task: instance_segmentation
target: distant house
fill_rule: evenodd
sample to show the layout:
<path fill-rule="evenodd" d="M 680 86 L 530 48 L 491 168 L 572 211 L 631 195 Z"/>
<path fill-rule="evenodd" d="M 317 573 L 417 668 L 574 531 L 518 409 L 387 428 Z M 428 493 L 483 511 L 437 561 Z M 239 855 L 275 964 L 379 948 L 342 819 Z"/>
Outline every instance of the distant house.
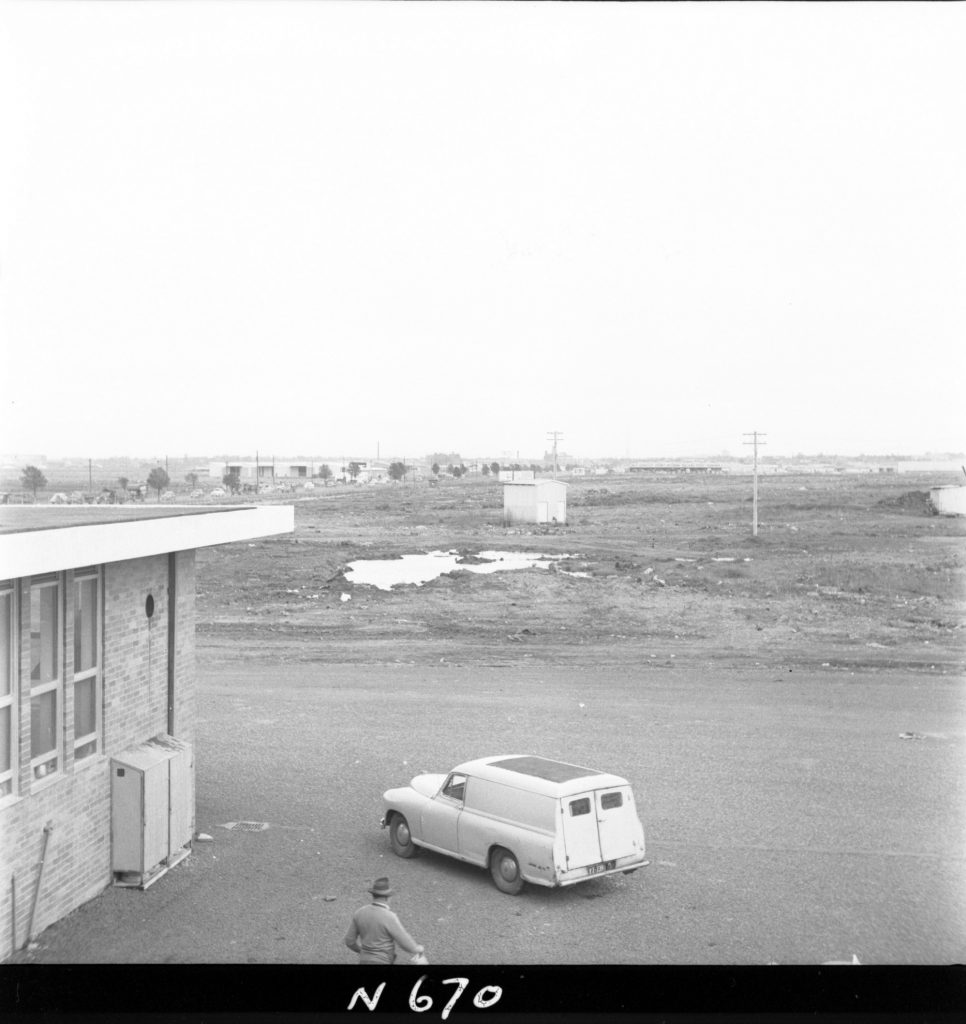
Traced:
<path fill-rule="evenodd" d="M 566 506 L 567 484 L 550 478 L 526 481 L 508 481 L 504 483 L 504 525 L 510 525 L 524 523 L 547 524 L 564 524 L 566 520 Z"/>
<path fill-rule="evenodd" d="M 178 508 L 136 505 L 43 506 L 0 507 L 0 882 L 0 962 L 42 930 L 114 883 L 147 886 L 190 850 L 194 824 L 195 549 L 293 531 L 294 511 L 291 507 Z"/>

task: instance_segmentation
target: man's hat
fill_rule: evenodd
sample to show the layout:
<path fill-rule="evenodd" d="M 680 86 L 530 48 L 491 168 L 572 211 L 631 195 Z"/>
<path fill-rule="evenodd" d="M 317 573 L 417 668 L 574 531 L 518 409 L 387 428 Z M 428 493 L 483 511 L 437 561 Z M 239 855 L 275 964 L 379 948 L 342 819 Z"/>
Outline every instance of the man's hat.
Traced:
<path fill-rule="evenodd" d="M 387 897 L 392 895 L 393 891 L 390 887 L 388 877 L 381 877 L 376 879 L 372 887 L 368 890 L 371 895 L 379 897 Z"/>

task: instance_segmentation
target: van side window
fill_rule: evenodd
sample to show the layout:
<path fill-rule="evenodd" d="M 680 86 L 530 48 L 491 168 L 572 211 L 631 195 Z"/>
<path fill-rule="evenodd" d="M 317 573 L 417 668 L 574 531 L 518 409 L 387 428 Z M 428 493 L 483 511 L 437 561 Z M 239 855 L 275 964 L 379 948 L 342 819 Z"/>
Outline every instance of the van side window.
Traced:
<path fill-rule="evenodd" d="M 618 792 L 612 792 L 602 795 L 600 801 L 602 809 L 611 809 L 621 807 L 623 802 L 622 797 L 622 793 Z"/>
<path fill-rule="evenodd" d="M 453 774 L 447 781 L 441 793 L 447 797 L 458 801 L 463 802 L 465 794 L 466 776 L 462 775 Z"/>
<path fill-rule="evenodd" d="M 570 802 L 570 814 L 574 817 L 590 813 L 590 802 L 589 798 L 582 798 Z"/>

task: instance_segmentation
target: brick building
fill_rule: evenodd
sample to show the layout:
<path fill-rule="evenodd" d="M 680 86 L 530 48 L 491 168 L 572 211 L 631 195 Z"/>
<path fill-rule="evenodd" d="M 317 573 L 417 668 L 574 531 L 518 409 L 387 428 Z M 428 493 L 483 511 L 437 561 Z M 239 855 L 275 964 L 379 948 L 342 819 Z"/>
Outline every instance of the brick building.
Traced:
<path fill-rule="evenodd" d="M 111 835 L 119 764 L 146 765 L 179 756 L 184 802 L 181 826 L 190 844 L 194 818 L 193 773 L 195 548 L 293 531 L 294 511 L 291 507 L 174 508 L 117 506 L 21 506 L 0 509 L 0 962 L 48 926 L 119 880 L 117 848 L 137 846 L 139 836 Z M 164 870 L 164 861 L 143 868 Z"/>

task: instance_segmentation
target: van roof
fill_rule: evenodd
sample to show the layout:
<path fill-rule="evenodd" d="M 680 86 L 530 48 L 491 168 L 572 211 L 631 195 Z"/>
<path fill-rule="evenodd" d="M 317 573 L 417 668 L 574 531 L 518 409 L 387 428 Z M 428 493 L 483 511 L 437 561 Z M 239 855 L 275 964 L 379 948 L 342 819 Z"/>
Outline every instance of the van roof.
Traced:
<path fill-rule="evenodd" d="M 616 775 L 529 754 L 484 757 L 463 763 L 454 770 L 476 777 L 515 786 L 553 797 L 563 797 L 592 789 L 623 785 L 627 785 L 627 780 Z"/>

